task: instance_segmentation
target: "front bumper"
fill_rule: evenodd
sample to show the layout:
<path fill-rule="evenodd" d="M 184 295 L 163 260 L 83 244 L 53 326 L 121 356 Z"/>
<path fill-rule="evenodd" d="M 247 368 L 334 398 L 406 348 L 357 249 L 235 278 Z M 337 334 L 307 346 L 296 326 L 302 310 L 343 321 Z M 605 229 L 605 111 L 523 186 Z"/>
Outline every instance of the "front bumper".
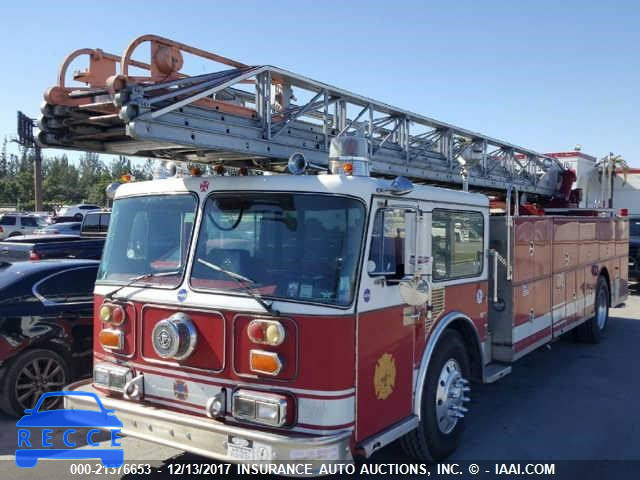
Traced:
<path fill-rule="evenodd" d="M 222 461 L 234 463 L 250 461 L 282 462 L 323 461 L 353 462 L 350 446 L 351 431 L 345 431 L 327 436 L 305 436 L 291 432 L 290 434 L 278 434 L 229 425 L 204 417 L 174 412 L 145 404 L 105 396 L 91 386 L 91 381 L 86 379 L 67 386 L 67 390 L 98 393 L 105 408 L 115 410 L 115 415 L 123 424 L 122 433 L 134 437 Z M 74 409 L 95 409 L 95 401 L 91 397 L 75 396 L 66 396 L 64 400 L 64 407 Z"/>

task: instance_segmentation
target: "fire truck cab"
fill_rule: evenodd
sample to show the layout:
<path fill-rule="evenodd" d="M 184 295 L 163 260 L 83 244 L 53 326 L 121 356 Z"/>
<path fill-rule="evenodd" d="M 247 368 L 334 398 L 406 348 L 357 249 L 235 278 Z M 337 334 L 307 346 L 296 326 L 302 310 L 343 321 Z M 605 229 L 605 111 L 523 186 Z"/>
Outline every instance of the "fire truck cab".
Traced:
<path fill-rule="evenodd" d="M 93 385 L 83 385 L 82 390 L 106 392 L 109 409 L 115 407 L 127 433 L 226 460 L 349 459 L 359 450 L 374 451 L 371 440 L 391 426 L 407 431 L 417 426 L 422 416 L 436 421 L 442 438 L 457 435 L 472 375 L 481 378 L 487 329 L 489 200 L 483 195 L 405 183 L 400 191 L 392 181 L 340 175 L 179 177 L 120 186 L 96 286 L 95 364 Z M 433 297 L 429 307 L 408 306 L 402 297 L 402 288 Z M 430 280 L 422 288 L 405 281 L 417 273 Z M 427 381 L 426 368 L 435 369 L 442 386 Z M 168 417 L 158 412 L 158 406 L 180 412 Z"/>

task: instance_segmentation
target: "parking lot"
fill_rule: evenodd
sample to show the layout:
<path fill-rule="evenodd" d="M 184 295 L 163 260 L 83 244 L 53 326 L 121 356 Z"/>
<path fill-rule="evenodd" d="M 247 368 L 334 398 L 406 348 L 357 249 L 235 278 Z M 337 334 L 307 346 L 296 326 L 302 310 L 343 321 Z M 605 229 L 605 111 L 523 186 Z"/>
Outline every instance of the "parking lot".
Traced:
<path fill-rule="evenodd" d="M 472 390 L 471 412 L 461 448 L 451 457 L 450 461 L 505 461 L 616 460 L 640 460 L 640 417 L 636 412 L 637 400 L 640 396 L 640 378 L 637 374 L 637 354 L 640 341 L 640 294 L 636 288 L 623 308 L 612 309 L 606 338 L 600 345 L 587 345 L 574 342 L 570 337 L 561 339 L 547 348 L 541 348 L 515 364 L 512 374 L 492 385 L 475 385 Z M 53 478 L 72 477 L 62 462 L 41 462 L 35 469 L 18 469 L 12 461 L 17 439 L 15 420 L 0 414 L 0 461 L 7 478 Z M 206 459 L 132 438 L 122 440 L 126 460 L 151 464 L 167 473 L 169 465 L 187 462 L 210 462 Z M 374 454 L 373 463 L 396 463 L 411 462 L 395 443 Z"/>

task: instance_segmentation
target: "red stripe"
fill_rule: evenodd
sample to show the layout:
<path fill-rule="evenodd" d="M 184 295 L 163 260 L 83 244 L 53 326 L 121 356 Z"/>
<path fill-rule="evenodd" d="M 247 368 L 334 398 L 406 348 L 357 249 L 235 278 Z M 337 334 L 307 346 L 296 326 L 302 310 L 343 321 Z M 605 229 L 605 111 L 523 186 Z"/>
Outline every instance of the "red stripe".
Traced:
<path fill-rule="evenodd" d="M 529 346 L 546 337 L 551 335 L 551 327 L 546 327 L 541 330 L 530 336 L 518 342 L 514 346 L 514 350 L 517 352 Z"/>

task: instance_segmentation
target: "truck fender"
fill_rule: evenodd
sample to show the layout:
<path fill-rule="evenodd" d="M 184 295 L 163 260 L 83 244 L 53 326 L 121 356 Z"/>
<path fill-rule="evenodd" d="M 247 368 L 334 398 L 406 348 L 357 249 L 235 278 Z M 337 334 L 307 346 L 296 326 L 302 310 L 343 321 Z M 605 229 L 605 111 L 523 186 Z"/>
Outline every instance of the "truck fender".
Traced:
<path fill-rule="evenodd" d="M 448 328 L 455 322 L 462 322 L 474 332 L 473 339 L 474 347 L 476 351 L 468 351 L 471 360 L 475 357 L 482 360 L 481 342 L 476 328 L 471 319 L 466 315 L 458 311 L 451 311 L 444 316 L 436 325 L 431 334 L 425 348 L 417 374 L 415 377 L 413 403 L 413 412 L 420 420 L 421 416 L 421 406 L 422 398 L 428 367 L 433 353 L 444 331 Z M 468 341 L 465 341 L 467 349 L 469 349 Z"/>

